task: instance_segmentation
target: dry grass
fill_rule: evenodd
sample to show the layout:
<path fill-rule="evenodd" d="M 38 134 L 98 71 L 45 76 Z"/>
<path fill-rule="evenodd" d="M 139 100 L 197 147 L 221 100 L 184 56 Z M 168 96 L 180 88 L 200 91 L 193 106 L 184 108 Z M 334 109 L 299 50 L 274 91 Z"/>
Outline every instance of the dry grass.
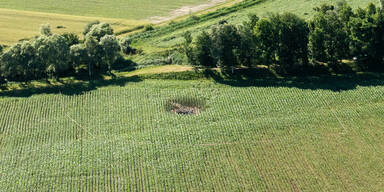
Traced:
<path fill-rule="evenodd" d="M 141 25 L 146 23 L 145 21 L 135 20 L 118 19 L 114 19 L 98 17 L 93 17 L 77 16 L 60 14 L 46 13 L 35 12 L 4 9 L 0 9 L 0 44 L 4 44 L 8 45 L 18 41 L 18 40 L 26 38 L 31 38 L 39 34 L 39 28 L 41 24 L 49 23 L 51 25 L 53 32 L 58 33 L 70 32 L 74 32 L 80 35 L 86 24 L 92 21 L 99 20 L 103 22 L 107 22 L 112 24 L 113 28 L 117 31 L 125 28 L 129 28 L 137 25 Z M 66 28 L 55 28 L 58 26 L 63 26 Z"/>
<path fill-rule="evenodd" d="M 165 66 L 161 66 L 149 67 L 137 70 L 130 72 L 125 73 L 121 73 L 119 74 L 125 77 L 130 77 L 138 75 L 151 74 L 167 73 L 171 72 L 175 72 L 192 71 L 194 67 L 182 65 L 163 65 Z"/>

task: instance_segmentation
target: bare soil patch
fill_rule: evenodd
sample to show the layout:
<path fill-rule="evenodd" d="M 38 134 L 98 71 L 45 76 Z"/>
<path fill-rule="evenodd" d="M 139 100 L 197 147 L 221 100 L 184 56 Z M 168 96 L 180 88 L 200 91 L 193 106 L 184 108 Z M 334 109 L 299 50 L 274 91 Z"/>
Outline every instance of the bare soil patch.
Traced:
<path fill-rule="evenodd" d="M 166 110 L 176 114 L 183 115 L 196 115 L 200 113 L 204 107 L 205 105 L 205 101 L 203 100 L 191 97 L 180 97 L 182 98 L 177 98 L 169 100 L 166 105 Z"/>

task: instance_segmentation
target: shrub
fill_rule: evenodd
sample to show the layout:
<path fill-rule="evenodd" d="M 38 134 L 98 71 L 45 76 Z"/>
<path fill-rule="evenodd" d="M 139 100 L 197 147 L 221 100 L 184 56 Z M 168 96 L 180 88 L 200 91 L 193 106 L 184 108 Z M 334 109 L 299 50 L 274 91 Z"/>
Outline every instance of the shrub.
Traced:
<path fill-rule="evenodd" d="M 146 25 L 144 27 L 144 31 L 153 31 L 154 29 L 153 25 L 151 24 Z"/>
<path fill-rule="evenodd" d="M 52 35 L 52 33 L 51 28 L 49 24 L 44 24 L 40 26 L 40 35 L 48 36 Z"/>
<path fill-rule="evenodd" d="M 120 47 L 120 50 L 125 54 L 135 54 L 136 52 L 136 50 L 132 47 L 131 46 L 132 40 L 128 38 L 122 38 L 119 43 Z"/>

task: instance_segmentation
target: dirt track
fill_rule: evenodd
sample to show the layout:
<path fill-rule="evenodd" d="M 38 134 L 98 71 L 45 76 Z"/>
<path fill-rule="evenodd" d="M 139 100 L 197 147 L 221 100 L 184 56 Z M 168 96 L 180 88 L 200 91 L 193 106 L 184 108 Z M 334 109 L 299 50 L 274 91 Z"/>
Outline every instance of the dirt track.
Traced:
<path fill-rule="evenodd" d="M 155 24 L 171 20 L 176 18 L 182 16 L 192 13 L 197 12 L 202 10 L 207 9 L 216 5 L 226 2 L 226 0 L 209 0 L 209 2 L 203 4 L 192 6 L 184 6 L 178 9 L 174 10 L 170 12 L 169 16 L 162 16 L 164 17 L 159 16 L 155 16 L 150 18 L 151 22 Z"/>

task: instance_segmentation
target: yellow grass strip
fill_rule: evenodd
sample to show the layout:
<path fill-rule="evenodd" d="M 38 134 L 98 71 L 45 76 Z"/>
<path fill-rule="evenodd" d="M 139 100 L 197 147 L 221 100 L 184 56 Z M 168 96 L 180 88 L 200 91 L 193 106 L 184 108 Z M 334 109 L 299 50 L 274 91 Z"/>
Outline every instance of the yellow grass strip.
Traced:
<path fill-rule="evenodd" d="M 9 45 L 14 43 L 21 39 L 27 38 L 31 38 L 39 34 L 39 29 L 41 24 L 49 23 L 54 33 L 74 32 L 78 34 L 81 34 L 86 24 L 92 21 L 98 20 L 102 22 L 106 22 L 111 23 L 115 31 L 140 25 L 147 23 L 146 21 L 134 20 L 120 19 L 116 19 L 97 17 L 78 16 L 61 14 L 49 13 L 44 13 L 28 11 L 24 11 L 0 8 L 0 44 L 4 44 Z M 65 28 L 56 28 L 59 26 L 63 26 Z"/>

